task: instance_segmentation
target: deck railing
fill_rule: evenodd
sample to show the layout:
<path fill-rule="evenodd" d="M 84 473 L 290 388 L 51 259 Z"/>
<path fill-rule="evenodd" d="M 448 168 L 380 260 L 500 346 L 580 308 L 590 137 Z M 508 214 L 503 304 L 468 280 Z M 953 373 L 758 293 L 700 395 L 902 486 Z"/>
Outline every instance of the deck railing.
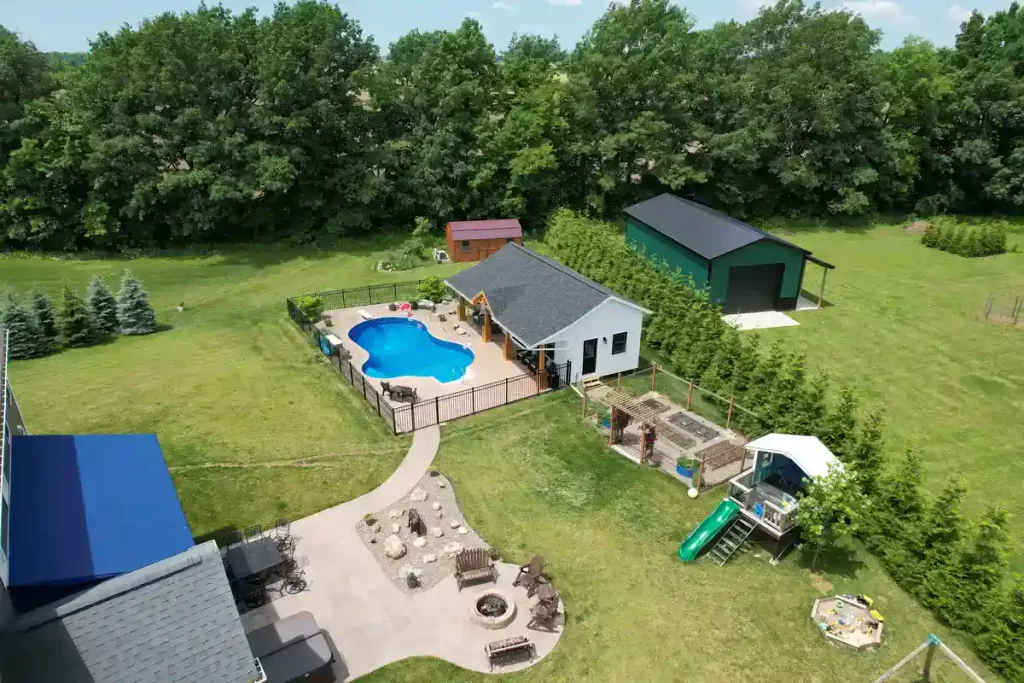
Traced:
<path fill-rule="evenodd" d="M 761 514 L 757 515 L 760 523 L 782 534 L 797 526 L 796 519 L 798 504 L 790 505 L 784 510 L 770 501 L 758 497 L 752 494 L 756 485 L 753 483 L 754 469 L 749 469 L 729 481 L 728 497 L 746 510 L 754 511 L 757 505 L 761 505 Z"/>

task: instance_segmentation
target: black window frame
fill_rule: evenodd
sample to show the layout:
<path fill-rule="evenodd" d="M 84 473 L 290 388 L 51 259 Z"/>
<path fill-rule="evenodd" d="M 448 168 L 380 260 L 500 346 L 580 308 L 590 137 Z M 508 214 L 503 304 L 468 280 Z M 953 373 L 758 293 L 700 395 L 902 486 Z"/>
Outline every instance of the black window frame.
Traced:
<path fill-rule="evenodd" d="M 470 250 L 470 241 L 468 240 L 461 240 L 461 251 L 464 252 L 469 252 Z"/>
<path fill-rule="evenodd" d="M 625 353 L 628 345 L 628 332 L 621 332 L 619 333 L 615 333 L 612 337 L 612 345 L 611 354 L 614 355 Z M 620 343 L 621 343 L 621 347 L 616 350 Z"/>

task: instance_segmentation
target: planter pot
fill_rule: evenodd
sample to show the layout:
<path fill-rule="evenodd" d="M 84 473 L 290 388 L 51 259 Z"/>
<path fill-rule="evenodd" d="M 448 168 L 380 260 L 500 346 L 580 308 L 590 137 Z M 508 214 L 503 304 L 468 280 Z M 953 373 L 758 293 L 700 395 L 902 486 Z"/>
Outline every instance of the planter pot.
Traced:
<path fill-rule="evenodd" d="M 688 468 L 678 465 L 677 464 L 676 469 L 677 474 L 683 477 L 692 479 L 695 473 L 695 469 Z"/>

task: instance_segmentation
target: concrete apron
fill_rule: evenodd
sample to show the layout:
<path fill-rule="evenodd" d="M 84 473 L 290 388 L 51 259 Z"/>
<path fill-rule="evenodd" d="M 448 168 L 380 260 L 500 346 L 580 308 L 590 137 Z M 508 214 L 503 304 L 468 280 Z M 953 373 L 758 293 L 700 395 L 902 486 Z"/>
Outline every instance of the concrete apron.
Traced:
<path fill-rule="evenodd" d="M 526 634 L 536 646 L 535 663 L 552 651 L 562 634 L 561 616 L 554 633 L 525 629 L 535 598 L 527 598 L 525 589 L 511 587 L 519 566 L 498 562 L 498 583 L 481 583 L 458 591 L 454 576 L 448 576 L 428 592 L 406 594 L 395 587 L 360 539 L 355 528 L 365 514 L 387 506 L 405 496 L 426 473 L 436 453 L 440 434 L 436 426 L 415 432 L 411 448 L 397 470 L 377 489 L 356 499 L 292 523 L 291 532 L 297 543 L 296 556 L 308 558 L 305 576 L 310 588 L 298 594 L 281 596 L 269 604 L 241 616 L 246 633 L 303 610 L 311 612 L 326 635 L 336 657 L 335 674 L 339 681 L 353 680 L 387 664 L 414 656 L 435 656 L 472 671 L 491 672 L 483 647 L 489 642 Z M 472 622 L 469 612 L 477 596 L 493 587 L 514 598 L 518 606 L 515 620 L 502 630 L 488 630 Z M 496 668 L 495 673 L 505 673 L 529 667 L 530 661 Z"/>

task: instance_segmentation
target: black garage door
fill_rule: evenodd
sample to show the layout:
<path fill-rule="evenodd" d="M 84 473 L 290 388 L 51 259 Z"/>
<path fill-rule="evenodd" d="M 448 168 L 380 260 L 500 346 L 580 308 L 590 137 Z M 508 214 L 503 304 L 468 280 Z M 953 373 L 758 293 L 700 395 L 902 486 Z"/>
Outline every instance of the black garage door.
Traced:
<path fill-rule="evenodd" d="M 776 309 L 785 264 L 769 264 L 767 265 L 743 266 L 732 266 L 729 271 L 729 284 L 724 309 L 725 313 L 756 312 Z"/>

